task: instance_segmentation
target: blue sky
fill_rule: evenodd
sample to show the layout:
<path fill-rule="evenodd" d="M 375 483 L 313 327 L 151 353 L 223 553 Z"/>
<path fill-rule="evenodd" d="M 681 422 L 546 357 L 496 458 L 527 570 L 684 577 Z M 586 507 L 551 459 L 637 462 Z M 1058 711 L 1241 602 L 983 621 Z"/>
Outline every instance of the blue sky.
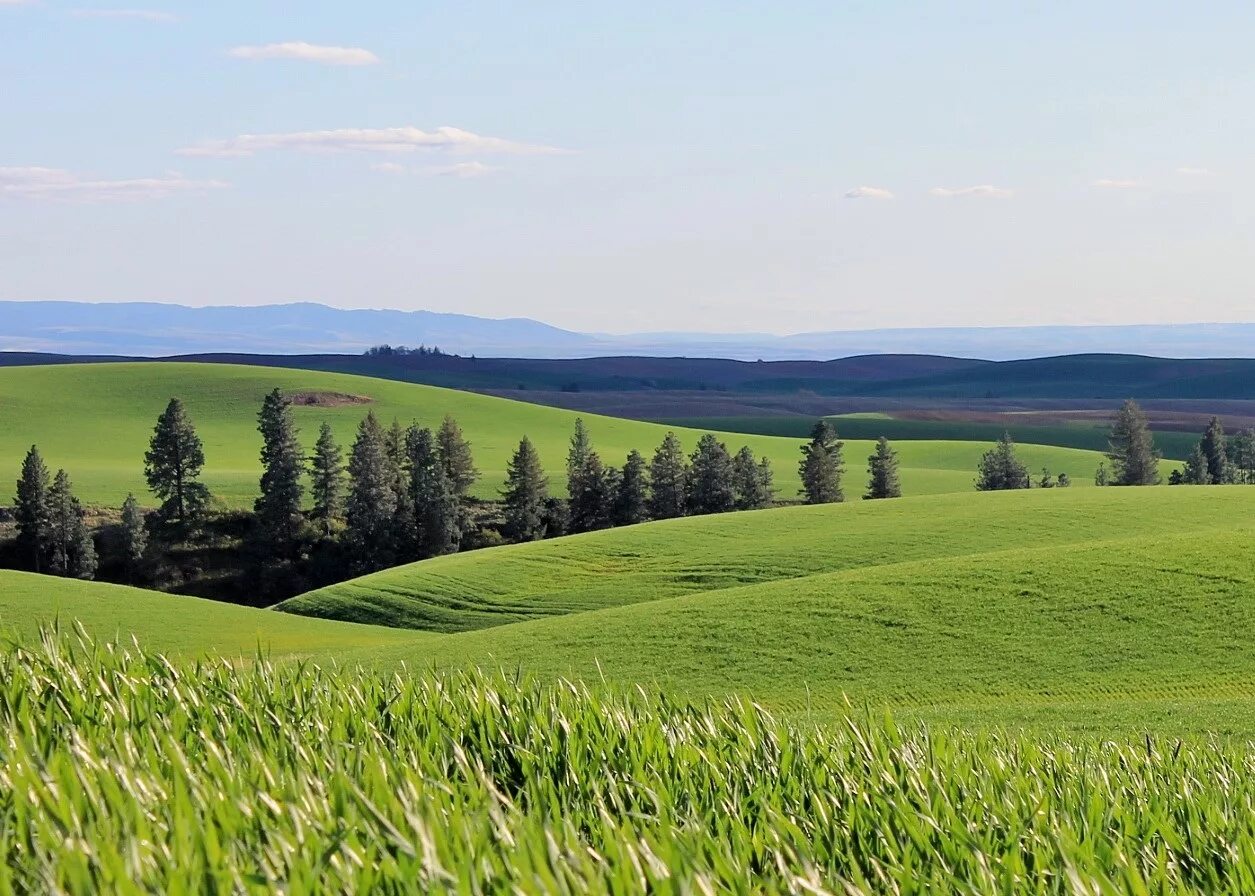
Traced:
<path fill-rule="evenodd" d="M 394 307 L 535 318 L 586 331 L 699 330 L 782 332 L 891 326 L 1255 320 L 1255 114 L 1255 5 L 1248 3 L 664 3 L 324 3 L 0 0 L 0 298 L 246 304 L 309 300 L 345 307 Z"/>

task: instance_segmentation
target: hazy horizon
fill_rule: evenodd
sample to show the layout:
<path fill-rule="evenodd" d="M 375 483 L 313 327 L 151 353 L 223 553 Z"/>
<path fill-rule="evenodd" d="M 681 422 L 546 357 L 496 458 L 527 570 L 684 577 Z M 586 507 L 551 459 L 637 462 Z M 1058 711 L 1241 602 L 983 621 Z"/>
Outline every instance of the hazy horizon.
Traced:
<path fill-rule="evenodd" d="M 562 2 L 523 10 L 476 3 L 411 5 L 389 0 L 353 6 L 227 2 L 209 5 L 159 0 L 126 9 L 103 2 L 0 0 L 0 112 L 9 128 L 0 155 L 0 294 L 22 300 L 166 301 L 193 306 L 253 306 L 304 300 L 349 309 L 379 307 L 533 319 L 578 332 L 790 333 L 936 327 L 1229 323 L 1255 319 L 1255 221 L 1249 147 L 1255 144 L 1255 62 L 1249 51 L 1255 8 L 1229 0 L 1186 12 L 1170 3 L 1059 3 L 1031 11 L 971 2 L 922 9 L 908 4 L 641 4 L 620 8 Z"/>

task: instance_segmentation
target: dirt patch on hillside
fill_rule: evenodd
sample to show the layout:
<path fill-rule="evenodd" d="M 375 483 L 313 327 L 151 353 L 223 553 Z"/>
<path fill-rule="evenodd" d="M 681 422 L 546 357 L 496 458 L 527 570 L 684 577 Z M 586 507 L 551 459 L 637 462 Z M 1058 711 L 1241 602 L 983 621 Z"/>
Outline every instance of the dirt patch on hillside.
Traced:
<path fill-rule="evenodd" d="M 287 393 L 287 397 L 295 406 L 322 407 L 338 407 L 369 404 L 374 401 L 369 397 L 344 393 L 325 391 L 299 391 Z"/>

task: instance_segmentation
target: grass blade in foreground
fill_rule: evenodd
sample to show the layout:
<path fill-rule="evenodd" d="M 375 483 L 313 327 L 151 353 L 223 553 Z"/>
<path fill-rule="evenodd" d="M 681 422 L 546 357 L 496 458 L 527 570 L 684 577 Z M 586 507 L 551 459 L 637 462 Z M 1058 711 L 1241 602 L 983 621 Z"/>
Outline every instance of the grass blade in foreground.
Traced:
<path fill-rule="evenodd" d="M 387 676 L 293 665 L 172 665 L 157 655 L 48 634 L 36 650 L 5 648 L 0 657 L 0 887 L 4 892 L 423 892 L 875 892 L 932 893 L 1245 891 L 1255 886 L 1255 780 L 1247 747 L 1229 744 L 1103 743 L 1021 735 L 972 736 L 854 721 L 834 730 L 800 731 L 740 703 L 696 708 L 656 698 L 610 699 L 575 685 L 547 685 L 474 675 Z"/>

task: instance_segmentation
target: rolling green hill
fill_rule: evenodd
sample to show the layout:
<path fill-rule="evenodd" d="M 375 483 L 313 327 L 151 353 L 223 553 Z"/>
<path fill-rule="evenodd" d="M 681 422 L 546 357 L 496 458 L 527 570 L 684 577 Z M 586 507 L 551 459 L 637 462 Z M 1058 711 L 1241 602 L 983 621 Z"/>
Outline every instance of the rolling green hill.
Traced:
<path fill-rule="evenodd" d="M 0 572 L 0 630 L 28 636 L 41 621 L 79 619 L 97 636 L 134 633 L 147 645 L 182 655 L 217 653 L 248 658 L 260 646 L 276 658 L 303 657 L 387 669 L 518 668 L 543 678 L 566 676 L 618 688 L 644 687 L 691 699 L 739 694 L 797 716 L 831 720 L 846 703 L 893 707 L 906 716 L 966 725 L 1009 724 L 1107 730 L 1255 732 L 1255 489 L 1102 490 L 908 499 L 893 504 L 780 510 L 738 517 L 654 524 L 608 534 L 642 539 L 618 553 L 597 544 L 605 535 L 579 536 L 542 545 L 565 550 L 520 566 L 521 547 L 481 553 L 487 569 L 518 578 L 515 604 L 540 610 L 524 621 L 450 634 L 385 629 L 232 607 L 108 586 Z M 760 528 L 799 533 L 792 545 L 781 535 L 750 544 L 739 562 L 735 550 L 754 519 Z M 457 577 L 489 603 L 506 604 L 486 571 L 477 581 L 466 572 Z M 684 544 L 687 561 L 665 571 L 667 543 Z M 714 533 L 687 530 L 736 522 L 722 550 Z M 649 549 L 659 558 L 640 568 Z"/>
<path fill-rule="evenodd" d="M 335 406 L 300 406 L 296 416 L 310 445 L 320 421 L 329 421 L 347 447 L 360 420 L 371 408 L 386 422 L 394 418 L 434 425 L 447 413 L 455 414 L 473 445 L 477 463 L 484 475 L 476 488 L 481 497 L 495 496 L 504 479 L 505 463 L 520 437 L 527 434 L 536 445 L 556 491 L 561 492 L 567 443 L 577 413 L 459 391 L 342 374 L 229 365 L 156 362 L 0 368 L 0 471 L 9 469 L 15 479 L 24 451 L 37 442 L 51 468 L 66 467 L 85 502 L 117 507 L 129 490 L 144 496 L 143 456 L 155 419 L 171 396 L 183 399 L 206 445 L 206 484 L 231 507 L 248 506 L 257 488 L 259 438 L 255 430 L 257 410 L 265 393 L 276 387 Z M 917 495 L 970 490 L 978 456 L 989 446 L 974 442 L 920 441 L 899 444 L 904 491 Z M 618 464 L 633 447 L 648 455 L 668 430 L 666 426 L 584 414 L 596 447 L 608 463 Z M 723 437 L 733 451 L 744 443 L 773 461 L 781 498 L 796 495 L 797 440 L 726 433 Z M 1100 458 L 1094 452 L 1026 445 L 1021 454 L 1031 470 L 1045 466 L 1069 473 L 1078 484 L 1089 482 Z M 847 442 L 848 489 L 852 496 L 861 493 L 870 441 Z M 696 443 L 698 431 L 676 430 L 688 448 Z"/>
<path fill-rule="evenodd" d="M 1013 493 L 939 495 L 914 499 L 795 508 L 667 521 L 574 537 L 443 557 L 391 569 L 315 591 L 279 604 L 284 611 L 351 621 L 441 631 L 458 631 L 845 570 L 1030 547 L 1045 554 L 1103 540 L 1202 531 L 1228 531 L 1248 519 L 1255 525 L 1255 489 L 1164 488 L 1160 489 L 1060 489 Z"/>

